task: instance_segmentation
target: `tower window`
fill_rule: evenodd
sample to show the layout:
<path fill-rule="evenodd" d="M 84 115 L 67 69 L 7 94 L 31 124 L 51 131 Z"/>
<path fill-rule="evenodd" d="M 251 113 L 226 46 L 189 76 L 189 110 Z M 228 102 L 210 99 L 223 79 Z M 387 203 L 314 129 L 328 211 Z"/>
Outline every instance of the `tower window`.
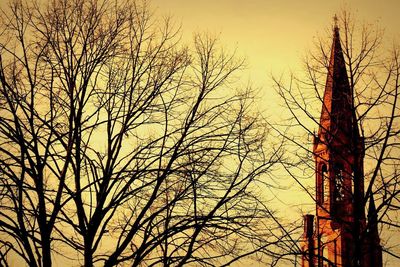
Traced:
<path fill-rule="evenodd" d="M 343 167 L 341 164 L 337 164 L 336 166 L 335 164 L 335 199 L 336 201 L 340 201 L 344 199 L 345 192 L 344 187 L 344 174 Z"/>
<path fill-rule="evenodd" d="M 354 198 L 354 196 L 353 198 L 354 194 L 354 169 L 352 166 L 351 181 L 351 198 L 353 202 Z"/>
<path fill-rule="evenodd" d="M 322 184 L 321 188 L 323 203 L 325 203 L 329 201 L 329 177 L 327 167 L 324 163 L 324 165 L 322 165 L 321 170 Z"/>

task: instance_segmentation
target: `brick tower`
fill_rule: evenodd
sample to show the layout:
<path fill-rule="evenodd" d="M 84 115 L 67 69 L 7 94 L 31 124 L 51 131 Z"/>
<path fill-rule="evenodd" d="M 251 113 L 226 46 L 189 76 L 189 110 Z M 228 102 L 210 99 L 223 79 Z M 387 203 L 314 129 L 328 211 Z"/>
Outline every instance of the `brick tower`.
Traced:
<path fill-rule="evenodd" d="M 354 106 L 352 89 L 349 84 L 345 63 L 340 41 L 339 29 L 336 24 L 333 31 L 333 41 L 325 89 L 318 133 L 315 137 L 313 150 L 315 162 L 316 178 L 316 212 L 315 221 L 313 215 L 305 215 L 304 230 L 302 246 L 303 253 L 302 260 L 302 267 L 323 267 L 327 266 L 354 267 L 382 267 L 382 252 L 377 227 L 377 219 L 375 207 L 372 196 L 369 201 L 368 225 L 365 215 L 364 182 L 363 169 L 364 147 L 363 140 L 360 136 Z"/>

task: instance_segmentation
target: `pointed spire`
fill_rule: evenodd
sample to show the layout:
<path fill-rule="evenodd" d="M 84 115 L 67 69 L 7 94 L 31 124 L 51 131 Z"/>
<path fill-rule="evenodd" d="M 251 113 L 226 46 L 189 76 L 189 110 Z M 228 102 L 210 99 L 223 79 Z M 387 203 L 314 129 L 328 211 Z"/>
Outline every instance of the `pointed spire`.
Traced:
<path fill-rule="evenodd" d="M 338 18 L 336 14 L 335 14 L 333 18 L 334 22 L 334 29 L 335 31 L 339 29 L 338 26 Z"/>
<path fill-rule="evenodd" d="M 368 222 L 373 228 L 374 224 L 376 226 L 378 220 L 377 217 L 377 212 L 373 196 L 371 193 L 369 201 L 368 218 Z M 377 232 L 377 229 L 376 230 Z"/>
<path fill-rule="evenodd" d="M 320 121 L 319 137 L 324 141 L 332 139 L 332 137 L 336 137 L 336 139 L 342 139 L 343 136 L 350 138 L 354 131 L 354 127 L 358 127 L 355 121 L 353 98 L 352 90 L 350 86 L 347 74 L 346 65 L 341 45 L 339 31 L 337 15 L 334 16 L 333 38 L 326 82 Z M 342 134 L 338 133 L 340 130 Z"/>
<path fill-rule="evenodd" d="M 378 229 L 378 216 L 374 200 L 372 193 L 369 200 L 368 219 L 367 235 L 366 244 L 368 249 L 369 259 L 370 263 L 371 261 L 371 266 L 382 266 L 382 248 L 380 244 L 380 241 Z"/>

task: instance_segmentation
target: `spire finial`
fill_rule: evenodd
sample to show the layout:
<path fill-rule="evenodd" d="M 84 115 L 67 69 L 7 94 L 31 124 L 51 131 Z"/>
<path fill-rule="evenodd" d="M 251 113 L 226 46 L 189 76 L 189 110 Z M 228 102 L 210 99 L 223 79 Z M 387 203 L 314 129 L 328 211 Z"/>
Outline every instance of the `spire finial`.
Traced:
<path fill-rule="evenodd" d="M 336 14 L 335 14 L 333 18 L 334 22 L 334 29 L 337 30 L 338 30 L 338 18 Z"/>

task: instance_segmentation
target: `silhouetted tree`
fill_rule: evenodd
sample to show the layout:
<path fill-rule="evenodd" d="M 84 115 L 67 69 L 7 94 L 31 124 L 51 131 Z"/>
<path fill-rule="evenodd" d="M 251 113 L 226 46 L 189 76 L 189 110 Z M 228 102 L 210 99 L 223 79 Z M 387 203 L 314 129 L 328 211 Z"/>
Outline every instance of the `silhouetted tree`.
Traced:
<path fill-rule="evenodd" d="M 90 267 L 96 263 L 112 266 L 128 262 L 132 265 L 182 265 L 193 262 L 199 265 L 228 264 L 259 251 L 264 251 L 280 238 L 269 234 L 275 224 L 269 224 L 270 212 L 262 201 L 257 181 L 281 157 L 279 148 L 273 150 L 266 147 L 267 128 L 252 107 L 254 102 L 250 88 L 236 92 L 232 89 L 236 75 L 242 69 L 242 61 L 220 49 L 216 39 L 205 35 L 196 35 L 192 51 L 180 44 L 179 33 L 168 18 L 160 22 L 153 19 L 145 3 L 101 0 L 55 0 L 44 3 L 13 1 L 2 14 L 0 52 L 0 265 L 23 261 L 30 266 L 51 266 L 55 256 Z"/>
<path fill-rule="evenodd" d="M 377 223 L 381 232 L 381 242 L 383 249 L 393 260 L 400 259 L 399 241 L 395 234 L 393 241 L 391 234 L 399 232 L 399 199 L 400 194 L 399 187 L 400 179 L 398 167 L 400 163 L 399 123 L 400 111 L 398 102 L 399 94 L 400 63 L 399 58 L 399 47 L 395 45 L 389 49 L 384 43 L 383 33 L 376 25 L 366 24 L 361 25 L 348 11 L 342 11 L 339 17 L 338 25 L 340 30 L 341 42 L 350 86 L 353 91 L 355 113 L 365 147 L 364 168 L 363 176 L 365 187 L 365 193 L 360 200 L 360 207 L 366 211 L 369 205 L 369 224 Z M 314 50 L 309 53 L 304 62 L 305 72 L 300 75 L 291 75 L 289 82 L 278 78 L 274 79 L 277 90 L 290 114 L 289 119 L 274 127 L 286 140 L 286 148 L 288 153 L 285 159 L 284 166 L 303 190 L 315 201 L 315 166 L 312 145 L 316 130 L 321 126 L 319 121 L 329 63 L 331 42 L 329 38 L 322 37 L 318 39 Z M 355 238 L 361 243 L 367 233 L 363 232 Z M 296 254 L 300 253 L 299 246 L 293 246 L 292 253 Z M 372 206 L 371 198 L 375 200 L 376 206 Z M 356 257 L 363 257 L 360 251 Z M 371 225 L 366 225 L 367 232 Z"/>

